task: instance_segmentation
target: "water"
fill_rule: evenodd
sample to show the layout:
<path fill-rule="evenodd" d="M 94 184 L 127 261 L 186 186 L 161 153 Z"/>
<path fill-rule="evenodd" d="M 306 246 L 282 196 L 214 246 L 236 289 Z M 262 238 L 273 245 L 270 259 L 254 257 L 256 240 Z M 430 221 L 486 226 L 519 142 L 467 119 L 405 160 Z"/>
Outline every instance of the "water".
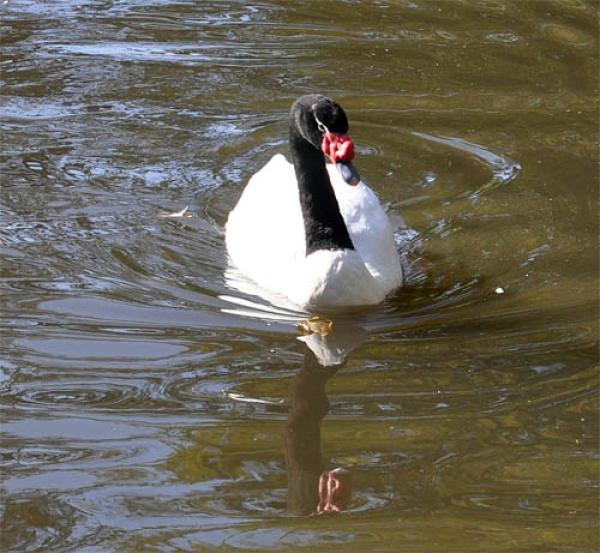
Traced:
<path fill-rule="evenodd" d="M 2 546 L 5 551 L 103 551 L 304 550 L 309 545 L 319 551 L 596 551 L 598 547 L 598 4 L 581 0 L 515 1 L 242 2 L 238 1 L 9 1 L 0 6 L 2 177 L 2 402 Z M 296 325 L 226 281 L 223 226 L 247 179 L 277 152 L 286 152 L 286 113 L 295 97 L 314 90 L 335 97 L 348 111 L 361 174 L 406 224 L 397 234 L 408 284 L 379 308 L 335 318 L 331 336 L 299 340 Z M 309 516 L 320 471 L 344 466 L 352 473 L 352 503 L 340 516 Z M 160 218 L 188 206 L 192 218 Z"/>

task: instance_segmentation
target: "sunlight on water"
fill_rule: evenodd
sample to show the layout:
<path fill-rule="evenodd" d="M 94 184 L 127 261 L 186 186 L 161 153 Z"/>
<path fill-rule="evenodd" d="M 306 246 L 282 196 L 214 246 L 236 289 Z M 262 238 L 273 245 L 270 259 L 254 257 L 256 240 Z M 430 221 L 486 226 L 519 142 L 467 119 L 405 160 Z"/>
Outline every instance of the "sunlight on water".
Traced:
<path fill-rule="evenodd" d="M 584 0 L 512 1 L 267 2 L 162 0 L 136 1 L 11 1 L 0 4 L 0 63 L 2 68 L 0 249 L 3 293 L 0 386 L 4 411 L 0 457 L 3 478 L 2 551 L 149 551 L 260 550 L 489 552 L 598 550 L 598 23 L 595 4 Z M 223 227 L 247 180 L 276 153 L 287 153 L 287 112 L 295 98 L 312 91 L 337 98 L 349 114 L 358 170 L 390 212 L 406 284 L 375 308 L 324 314 L 318 320 L 255 287 L 228 265 Z"/>

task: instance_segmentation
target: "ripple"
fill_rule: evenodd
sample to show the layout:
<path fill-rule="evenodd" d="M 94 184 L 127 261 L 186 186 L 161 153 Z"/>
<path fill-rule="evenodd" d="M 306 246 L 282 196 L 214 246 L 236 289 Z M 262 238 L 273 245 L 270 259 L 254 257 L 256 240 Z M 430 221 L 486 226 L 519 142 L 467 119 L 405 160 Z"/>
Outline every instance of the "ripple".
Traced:
<path fill-rule="evenodd" d="M 348 513 L 362 513 L 380 510 L 385 508 L 391 506 L 394 491 L 390 487 L 389 489 L 379 490 L 358 490 L 353 493 L 352 501 L 350 506 L 347 510 Z"/>
<path fill-rule="evenodd" d="M 189 328 L 201 329 L 203 327 L 208 328 L 216 326 L 228 326 L 228 320 L 219 325 L 218 317 L 212 315 L 208 317 L 200 311 L 192 310 L 181 310 L 165 307 L 138 305 L 134 303 L 113 300 L 98 297 L 80 298 L 75 297 L 63 299 L 45 301 L 43 307 L 48 312 L 69 318 L 72 322 L 78 321 L 83 322 L 88 321 L 102 322 L 110 327 L 127 325 L 139 328 L 159 328 L 167 326 L 180 329 Z"/>
<path fill-rule="evenodd" d="M 25 350 L 35 351 L 40 354 L 67 359 L 109 360 L 114 359 L 136 359 L 143 358 L 147 360 L 158 360 L 176 356 L 188 351 L 187 345 L 170 342 L 161 342 L 145 340 L 130 340 L 110 338 L 106 339 L 92 339 L 65 337 L 56 337 L 54 338 L 26 338 L 19 339 L 14 343 Z"/>
<path fill-rule="evenodd" d="M 513 43 L 518 42 L 522 38 L 514 32 L 493 32 L 495 33 L 490 33 L 485 36 L 486 39 L 492 42 L 509 43 Z"/>
<path fill-rule="evenodd" d="M 16 498 L 8 496 L 4 500 L 4 510 L 2 520 L 2 543 L 11 547 L 6 551 L 55 551 L 64 548 L 69 541 L 79 518 L 77 511 L 66 502 L 51 496 L 46 496 L 42 498 Z"/>
<path fill-rule="evenodd" d="M 231 122 L 225 122 L 221 123 L 214 123 L 209 126 L 206 130 L 206 134 L 209 139 L 213 139 L 227 137 L 236 136 L 244 133 L 244 130 L 240 128 L 235 124 Z"/>
<path fill-rule="evenodd" d="M 259 513 L 262 515 L 269 515 L 280 514 L 286 510 L 286 490 L 282 489 L 276 490 L 264 493 L 258 497 L 248 497 L 243 500 L 240 507 L 243 512 L 250 513 Z"/>
<path fill-rule="evenodd" d="M 57 119 L 75 116 L 85 113 L 85 105 L 81 103 L 71 103 L 55 101 L 49 99 L 33 98 L 19 98 L 14 97 L 6 99 L 0 107 L 0 115 L 6 122 L 2 124 L 11 124 L 12 120 L 34 120 Z"/>
<path fill-rule="evenodd" d="M 39 445 L 22 447 L 17 450 L 13 449 L 2 450 L 0 457 L 2 461 L 2 466 L 20 471 L 33 467 L 39 470 L 66 469 L 75 471 L 86 470 L 115 469 L 128 466 L 138 466 L 163 461 L 173 453 L 173 448 L 162 441 L 157 439 L 135 438 L 115 440 L 105 439 L 92 442 L 80 441 L 72 445 L 65 445 L 61 447 Z"/>
<path fill-rule="evenodd" d="M 82 405 L 86 405 L 90 407 L 115 408 L 122 404 L 130 404 L 134 400 L 139 400 L 141 395 L 140 390 L 134 387 L 127 389 L 121 385 L 118 390 L 106 390 L 97 389 L 98 384 L 95 384 L 93 389 L 77 388 L 68 388 L 62 383 L 55 389 L 47 390 L 28 390 L 18 395 L 12 394 L 11 398 L 15 399 L 18 397 L 22 402 L 42 406 L 53 405 L 70 406 L 77 407 Z M 90 386 L 88 382 L 85 386 Z"/>
<path fill-rule="evenodd" d="M 594 42 L 594 38 L 589 34 L 570 26 L 557 24 L 546 24 L 542 26 L 542 33 L 548 38 L 567 45 L 579 48 L 584 48 L 589 46 Z"/>
<path fill-rule="evenodd" d="M 352 542 L 354 538 L 353 534 L 346 531 L 324 530 L 310 531 L 297 529 L 281 528 L 263 528 L 251 530 L 240 530 L 235 534 L 225 539 L 223 543 L 226 547 L 244 550 L 253 549 L 275 549 L 283 544 L 287 546 L 309 546 L 322 547 L 324 543 L 335 545 L 348 544 Z"/>
<path fill-rule="evenodd" d="M 78 217 L 70 217 L 52 220 L 22 221 L 5 224 L 0 227 L 0 234 L 5 244 L 15 246 L 39 244 L 44 244 L 55 241 L 70 243 L 78 241 L 91 241 L 96 239 L 118 235 L 122 235 L 125 229 L 137 232 L 144 230 L 149 232 L 155 229 L 153 225 L 140 221 L 140 225 L 136 227 L 131 219 L 123 226 L 123 217 L 112 215 L 101 215 L 89 217 L 82 216 Z"/>
<path fill-rule="evenodd" d="M 199 496 L 189 499 L 187 507 L 191 512 L 210 512 L 215 515 L 240 516 L 258 516 L 263 517 L 286 514 L 287 489 L 273 486 L 272 482 L 264 482 L 262 489 L 253 489 L 238 481 L 237 485 L 245 488 L 242 496 L 234 491 L 232 486 L 223 487 L 218 497 L 210 498 Z"/>
<path fill-rule="evenodd" d="M 517 162 L 505 156 L 499 155 L 480 145 L 472 143 L 460 138 L 437 136 L 419 132 L 413 132 L 413 135 L 426 140 L 444 145 L 470 155 L 483 162 L 488 167 L 492 174 L 492 179 L 479 187 L 474 192 L 470 192 L 468 196 L 470 200 L 475 200 L 483 194 L 499 186 L 506 185 L 517 177 L 522 170 L 522 166 Z"/>
<path fill-rule="evenodd" d="M 526 518 L 532 522 L 537 520 L 546 522 L 553 518 L 561 520 L 566 505 L 580 515 L 593 517 L 593 513 L 581 508 L 588 503 L 586 495 L 590 497 L 595 496 L 595 492 L 587 492 L 579 498 L 574 498 L 568 494 L 547 492 L 542 494 L 537 490 L 526 491 L 525 490 L 515 493 L 504 493 L 500 491 L 493 493 L 476 493 L 452 496 L 451 503 L 467 510 L 478 512 L 478 516 L 485 515 L 492 517 L 517 515 Z"/>
<path fill-rule="evenodd" d="M 7 359 L 3 359 L 5 360 L 0 360 L 0 392 L 10 389 L 13 383 L 13 378 L 16 373 L 17 369 L 17 365 L 16 365 Z"/>
<path fill-rule="evenodd" d="M 41 465 L 49 465 L 62 464 L 66 465 L 93 455 L 93 450 L 84 449 L 68 448 L 63 449 L 50 447 L 22 447 L 18 449 L 4 449 L 0 454 L 1 461 L 2 466 L 9 467 L 27 467 Z"/>
<path fill-rule="evenodd" d="M 281 50 L 276 51 L 262 44 L 253 44 L 240 47 L 240 43 L 229 43 L 223 42 L 216 44 L 179 43 L 141 42 L 112 42 L 104 41 L 99 43 L 61 44 L 46 45 L 41 52 L 45 56 L 54 58 L 66 55 L 106 57 L 121 61 L 144 61 L 164 63 L 195 64 L 202 63 L 218 64 L 225 66 L 237 66 L 243 63 L 247 66 L 257 66 L 263 67 L 281 63 L 281 58 L 294 56 Z"/>
<path fill-rule="evenodd" d="M 356 146 L 356 151 L 358 155 L 363 156 L 382 156 L 384 153 L 382 144 L 377 143 L 362 142 Z"/>
<path fill-rule="evenodd" d="M 4 488 L 8 494 L 13 496 L 29 492 L 43 490 L 47 492 L 56 492 L 54 491 L 69 492 L 92 487 L 98 482 L 97 477 L 92 474 L 88 471 L 77 471 L 65 469 L 59 470 L 47 470 L 43 472 L 37 472 L 31 475 L 17 476 L 13 476 L 4 481 Z"/>
<path fill-rule="evenodd" d="M 4 328 L 6 363 L 0 361 L 0 392 L 7 413 L 0 457 L 8 492 L 3 499 L 2 538 L 13 551 L 97 551 L 296 548 L 353 550 L 383 547 L 436 552 L 444 543 L 464 552 L 485 549 L 596 550 L 597 478 L 597 273 L 593 268 L 596 213 L 589 209 L 597 144 L 594 127 L 596 13 L 584 0 L 554 0 L 546 4 L 480 0 L 449 5 L 424 0 L 326 3 L 165 0 L 10 1 L 2 6 L 4 103 L 0 110 L 4 143 L 1 239 L 6 247 Z M 222 227 L 247 178 L 276 152 L 287 151 L 287 112 L 294 97 L 317 88 L 347 104 L 365 178 L 409 223 L 397 233 L 407 284 L 382 305 L 347 319 L 366 330 L 335 374 L 312 367 L 308 341 L 297 342 L 294 321 L 303 314 L 277 309 L 225 281 L 226 256 Z M 287 517 L 284 430 L 291 403 L 288 388 L 297 375 L 308 403 L 326 389 L 330 407 L 320 426 L 323 463 L 356 467 L 353 505 L 337 519 Z M 183 220 L 159 220 L 159 211 L 178 211 L 188 204 L 193 217 Z M 309 375 L 330 379 L 313 395 Z"/>

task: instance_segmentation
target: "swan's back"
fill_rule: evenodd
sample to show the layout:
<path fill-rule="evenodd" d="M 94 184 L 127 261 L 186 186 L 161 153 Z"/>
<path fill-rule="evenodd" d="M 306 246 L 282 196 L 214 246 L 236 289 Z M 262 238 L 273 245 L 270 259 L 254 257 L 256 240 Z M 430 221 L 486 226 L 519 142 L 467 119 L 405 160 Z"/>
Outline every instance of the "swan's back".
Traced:
<path fill-rule="evenodd" d="M 245 274 L 262 285 L 277 291 L 284 292 L 293 266 L 305 257 L 306 248 L 304 226 L 301 213 L 298 190 L 293 165 L 288 162 L 283 155 L 277 154 L 261 169 L 251 177 L 236 206 L 230 213 L 226 227 L 226 246 L 233 263 Z"/>

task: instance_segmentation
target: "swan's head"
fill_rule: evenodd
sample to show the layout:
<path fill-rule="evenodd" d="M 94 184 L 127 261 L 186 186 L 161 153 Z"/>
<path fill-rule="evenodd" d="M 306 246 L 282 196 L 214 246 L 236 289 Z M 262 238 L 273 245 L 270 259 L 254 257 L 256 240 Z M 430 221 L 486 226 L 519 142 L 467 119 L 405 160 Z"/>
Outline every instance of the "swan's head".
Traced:
<path fill-rule="evenodd" d="M 298 99 L 293 105 L 291 110 L 292 122 L 297 128 L 300 134 L 306 141 L 325 154 L 337 168 L 347 184 L 356 185 L 360 180 L 360 176 L 350 161 L 354 158 L 354 145 L 348 134 L 349 126 L 347 117 L 342 107 L 330 98 L 319 95 L 305 95 Z"/>

